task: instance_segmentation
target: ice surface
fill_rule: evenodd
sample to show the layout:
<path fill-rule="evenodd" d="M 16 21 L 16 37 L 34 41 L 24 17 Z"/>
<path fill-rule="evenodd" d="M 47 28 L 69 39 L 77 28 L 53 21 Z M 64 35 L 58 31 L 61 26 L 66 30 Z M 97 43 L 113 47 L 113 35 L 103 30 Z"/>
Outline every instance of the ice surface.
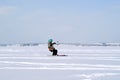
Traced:
<path fill-rule="evenodd" d="M 0 49 L 0 80 L 120 80 L 120 46 L 90 46 L 70 45 L 65 45 L 63 44 L 54 46 L 58 49 L 59 52 L 57 53 L 61 54 L 65 54 L 69 56 L 51 56 L 51 52 L 49 52 L 47 48 L 47 44 L 39 44 L 41 45 L 33 46 L 20 46 L 16 45 L 12 46 L 1 46 Z"/>

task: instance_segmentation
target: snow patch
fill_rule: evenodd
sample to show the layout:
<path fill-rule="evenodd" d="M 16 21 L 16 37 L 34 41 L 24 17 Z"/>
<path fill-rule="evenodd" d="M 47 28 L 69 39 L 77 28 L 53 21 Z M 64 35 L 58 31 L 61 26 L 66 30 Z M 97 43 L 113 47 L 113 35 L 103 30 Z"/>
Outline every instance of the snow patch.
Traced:
<path fill-rule="evenodd" d="M 93 73 L 91 74 L 82 74 L 74 75 L 74 77 L 78 77 L 83 80 L 93 80 L 101 77 L 110 76 L 120 75 L 120 73 Z"/>

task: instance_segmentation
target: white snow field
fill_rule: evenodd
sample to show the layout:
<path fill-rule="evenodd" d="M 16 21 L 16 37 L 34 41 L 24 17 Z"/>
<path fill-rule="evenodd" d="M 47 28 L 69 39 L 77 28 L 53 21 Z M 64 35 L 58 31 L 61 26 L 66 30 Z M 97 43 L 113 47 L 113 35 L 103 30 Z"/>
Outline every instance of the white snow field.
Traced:
<path fill-rule="evenodd" d="M 120 80 L 120 46 L 87 46 L 67 45 L 63 44 L 59 45 L 54 46 L 59 50 L 59 54 L 65 54 L 69 56 L 51 56 L 51 52 L 49 52 L 47 48 L 47 44 L 41 44 L 38 46 L 17 46 L 19 45 L 9 46 L 3 47 L 2 45 L 0 48 L 0 80 Z"/>

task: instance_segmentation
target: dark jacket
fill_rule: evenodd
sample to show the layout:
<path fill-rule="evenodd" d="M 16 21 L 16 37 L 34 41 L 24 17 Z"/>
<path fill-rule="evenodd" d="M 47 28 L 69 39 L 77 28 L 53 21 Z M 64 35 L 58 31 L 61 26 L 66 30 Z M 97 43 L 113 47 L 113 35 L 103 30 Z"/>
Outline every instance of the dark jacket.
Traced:
<path fill-rule="evenodd" d="M 50 50 L 51 52 L 56 49 L 54 47 L 53 45 L 57 43 L 53 43 L 49 42 L 48 45 L 49 52 Z"/>

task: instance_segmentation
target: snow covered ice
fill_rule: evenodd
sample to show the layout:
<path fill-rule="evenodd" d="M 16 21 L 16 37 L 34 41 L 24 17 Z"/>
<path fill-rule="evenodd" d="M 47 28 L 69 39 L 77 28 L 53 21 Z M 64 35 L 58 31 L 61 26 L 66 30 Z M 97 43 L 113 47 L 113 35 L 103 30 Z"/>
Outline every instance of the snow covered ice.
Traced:
<path fill-rule="evenodd" d="M 49 52 L 47 48 L 47 44 L 39 44 L 41 45 L 33 46 L 28 46 L 12 45 L 4 47 L 2 45 L 0 48 L 0 80 L 120 80 L 120 46 L 87 46 L 69 45 L 63 44 L 54 46 L 59 50 L 58 54 L 65 54 L 69 56 L 51 56 L 51 52 Z"/>

